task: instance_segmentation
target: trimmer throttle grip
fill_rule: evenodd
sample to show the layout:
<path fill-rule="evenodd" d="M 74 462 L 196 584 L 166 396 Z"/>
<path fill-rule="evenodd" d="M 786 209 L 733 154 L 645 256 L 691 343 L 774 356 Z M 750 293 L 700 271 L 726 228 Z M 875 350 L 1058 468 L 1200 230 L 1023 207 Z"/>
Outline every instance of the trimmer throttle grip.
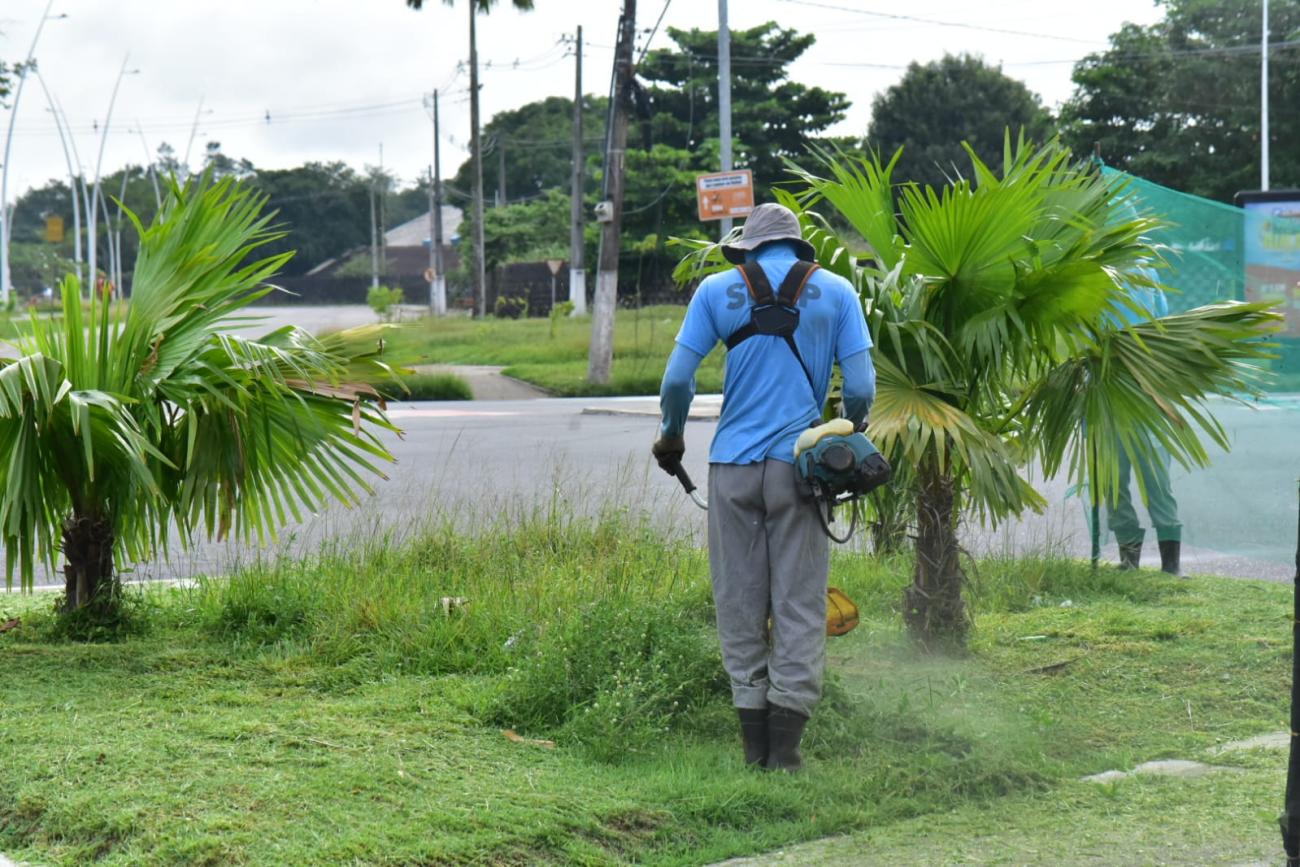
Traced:
<path fill-rule="evenodd" d="M 685 492 L 689 494 L 696 490 L 696 486 L 691 479 L 679 458 L 673 465 L 671 470 L 672 474 L 676 477 L 684 488 Z"/>

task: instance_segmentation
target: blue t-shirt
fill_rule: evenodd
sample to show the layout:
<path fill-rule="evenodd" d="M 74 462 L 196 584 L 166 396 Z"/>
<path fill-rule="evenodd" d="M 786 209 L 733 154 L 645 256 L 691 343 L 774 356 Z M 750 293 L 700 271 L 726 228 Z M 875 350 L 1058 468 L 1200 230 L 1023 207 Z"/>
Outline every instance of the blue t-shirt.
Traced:
<path fill-rule="evenodd" d="M 815 393 L 794 354 L 781 336 L 753 335 L 728 352 L 725 369 L 721 418 L 709 452 L 711 463 L 750 464 L 773 458 L 792 463 L 795 439 L 820 415 L 826 400 L 833 364 L 869 349 L 871 344 L 860 299 L 848 280 L 818 268 L 809 278 L 797 303 L 801 315 L 794 339 L 816 387 Z M 692 298 L 676 342 L 702 357 L 749 321 L 752 300 L 741 272 L 735 269 L 705 278 Z M 796 259 L 790 247 L 778 246 L 760 251 L 757 258 L 775 293 Z"/>

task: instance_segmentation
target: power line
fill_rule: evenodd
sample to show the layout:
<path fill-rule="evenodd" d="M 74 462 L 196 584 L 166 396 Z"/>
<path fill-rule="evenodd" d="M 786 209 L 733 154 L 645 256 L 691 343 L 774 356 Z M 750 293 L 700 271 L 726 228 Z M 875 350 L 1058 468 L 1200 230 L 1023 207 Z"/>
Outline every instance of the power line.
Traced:
<path fill-rule="evenodd" d="M 634 66 L 639 66 L 644 59 L 670 5 L 673 0 L 666 0 L 656 22 L 650 33 Z"/>
<path fill-rule="evenodd" d="M 1026 31 L 960 22 L 933 19 L 898 13 L 881 12 L 809 0 L 780 0 L 783 2 L 817 8 L 848 12 L 872 17 L 906 21 L 938 26 L 972 30 L 1088 44 L 1098 44 L 1096 40 Z"/>

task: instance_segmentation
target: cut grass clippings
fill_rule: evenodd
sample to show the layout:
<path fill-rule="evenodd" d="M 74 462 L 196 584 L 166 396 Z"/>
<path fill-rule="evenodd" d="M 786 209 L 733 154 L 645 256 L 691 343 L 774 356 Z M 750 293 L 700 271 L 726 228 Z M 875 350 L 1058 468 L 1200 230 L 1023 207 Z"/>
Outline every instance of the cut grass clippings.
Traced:
<path fill-rule="evenodd" d="M 504 365 L 504 374 L 539 386 L 559 397 L 657 394 L 667 360 L 685 311 L 685 307 L 665 305 L 633 309 L 620 309 L 615 317 L 614 356 L 610 383 L 600 385 L 587 382 L 588 349 L 591 331 L 591 316 L 521 319 L 431 317 L 405 324 L 392 335 L 385 354 L 390 363 L 407 367 L 427 364 Z M 705 359 L 697 374 L 697 392 L 704 393 L 721 392 L 723 351 L 718 348 Z"/>
<path fill-rule="evenodd" d="M 1109 823 L 1146 821 L 1160 807 L 1106 810 L 1114 793 L 1160 793 L 1161 781 L 1132 780 L 1094 790 L 1073 781 L 1082 775 L 1161 758 L 1199 758 L 1214 744 L 1279 728 L 1284 715 L 1289 657 L 1289 587 L 1262 583 L 1123 572 L 1052 560 L 982 561 L 971 593 L 977 622 L 967 658 L 920 657 L 905 639 L 896 609 L 908 564 L 839 553 L 831 575 L 862 607 L 862 626 L 830 644 L 828 694 L 809 727 L 806 772 L 793 778 L 745 771 L 713 631 L 703 552 L 615 512 L 594 521 L 540 513 L 506 518 L 470 537 L 438 523 L 405 541 L 375 538 L 355 547 L 326 547 L 314 558 L 269 563 L 193 589 L 149 589 L 134 604 L 148 630 L 115 643 L 77 644 L 52 638 L 51 597 L 0 597 L 0 620 L 21 616 L 22 626 L 0 636 L 0 851 L 41 864 L 615 864 L 700 864 L 836 834 L 857 833 L 898 857 L 908 836 L 930 826 L 967 834 L 985 819 L 1059 801 L 1075 810 L 1074 825 L 1095 812 Z M 1281 787 L 1252 789 L 1226 773 L 1185 788 L 1194 803 L 1167 815 L 1167 824 L 1207 814 L 1229 786 L 1251 817 L 1276 808 Z M 981 859 L 978 844 L 926 839 L 924 863 Z M 1047 845 L 1049 832 L 1026 819 L 1025 833 Z M 1214 759 L 1259 771 L 1250 755 Z M 1084 842 L 1077 827 L 1056 842 Z"/>

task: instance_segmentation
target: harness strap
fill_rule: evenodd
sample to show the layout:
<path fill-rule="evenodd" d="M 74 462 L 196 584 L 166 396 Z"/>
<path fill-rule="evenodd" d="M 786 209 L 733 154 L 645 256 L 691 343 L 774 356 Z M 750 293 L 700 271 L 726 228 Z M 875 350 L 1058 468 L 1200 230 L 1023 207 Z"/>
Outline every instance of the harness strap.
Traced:
<path fill-rule="evenodd" d="M 757 262 L 745 262 L 737 267 L 757 307 L 779 303 L 787 307 L 795 307 L 809 278 L 819 265 L 799 259 L 788 271 L 775 295 L 763 269 Z M 759 333 L 756 323 L 752 320 L 739 328 L 728 337 L 725 344 L 729 351 L 745 340 Z M 813 379 L 791 334 L 786 334 L 783 339 L 801 366 L 815 398 L 816 390 Z"/>

